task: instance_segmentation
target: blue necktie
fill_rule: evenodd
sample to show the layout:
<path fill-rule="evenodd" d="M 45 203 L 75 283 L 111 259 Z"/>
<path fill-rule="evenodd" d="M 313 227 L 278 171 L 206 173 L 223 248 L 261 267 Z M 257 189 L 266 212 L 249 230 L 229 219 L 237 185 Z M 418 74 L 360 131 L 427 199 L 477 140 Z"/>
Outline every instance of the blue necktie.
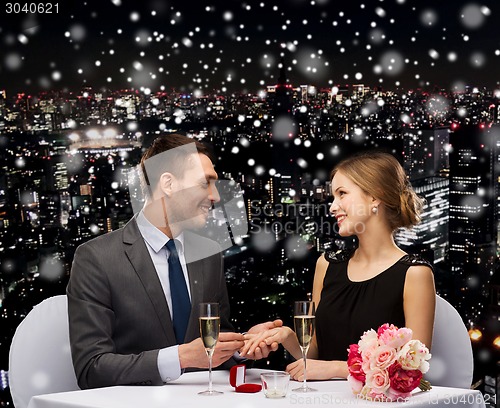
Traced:
<path fill-rule="evenodd" d="M 186 283 L 179 259 L 178 253 L 176 249 L 175 240 L 172 239 L 167 242 L 166 247 L 169 253 L 168 261 L 170 289 L 172 303 L 173 325 L 176 338 L 178 345 L 183 343 L 190 315 L 191 305 Z M 177 241 L 178 245 L 181 244 Z"/>

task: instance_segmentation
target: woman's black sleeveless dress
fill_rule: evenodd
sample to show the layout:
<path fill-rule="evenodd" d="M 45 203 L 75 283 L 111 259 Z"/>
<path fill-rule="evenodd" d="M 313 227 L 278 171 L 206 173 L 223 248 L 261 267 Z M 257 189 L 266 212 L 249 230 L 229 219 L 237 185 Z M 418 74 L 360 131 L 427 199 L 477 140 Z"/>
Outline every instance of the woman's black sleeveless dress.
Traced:
<path fill-rule="evenodd" d="M 380 325 L 387 323 L 400 327 L 405 327 L 405 319 L 403 305 L 403 296 L 405 279 L 408 268 L 413 265 L 426 265 L 432 269 L 432 265 L 418 255 L 405 255 L 394 264 L 378 275 L 365 281 L 353 282 L 348 278 L 347 269 L 348 262 L 355 250 L 348 250 L 335 253 L 326 253 L 325 257 L 329 262 L 323 284 L 321 299 L 316 312 L 316 333 L 318 349 L 318 360 L 347 360 L 347 350 L 350 344 L 357 343 L 364 332 L 370 329 L 377 330 Z"/>

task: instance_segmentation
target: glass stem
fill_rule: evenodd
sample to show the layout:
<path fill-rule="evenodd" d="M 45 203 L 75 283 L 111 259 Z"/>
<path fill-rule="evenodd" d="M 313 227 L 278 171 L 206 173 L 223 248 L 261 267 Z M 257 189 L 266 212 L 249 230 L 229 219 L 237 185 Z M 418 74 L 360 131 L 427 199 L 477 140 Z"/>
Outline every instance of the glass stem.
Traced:
<path fill-rule="evenodd" d="M 208 391 L 211 392 L 213 391 L 212 382 L 212 352 L 210 352 L 209 355 L 209 382 Z"/>
<path fill-rule="evenodd" d="M 303 358 L 304 364 L 304 374 L 303 385 L 302 387 L 304 390 L 307 389 L 306 378 L 306 368 L 307 352 L 307 348 L 303 348 L 302 351 Z"/>

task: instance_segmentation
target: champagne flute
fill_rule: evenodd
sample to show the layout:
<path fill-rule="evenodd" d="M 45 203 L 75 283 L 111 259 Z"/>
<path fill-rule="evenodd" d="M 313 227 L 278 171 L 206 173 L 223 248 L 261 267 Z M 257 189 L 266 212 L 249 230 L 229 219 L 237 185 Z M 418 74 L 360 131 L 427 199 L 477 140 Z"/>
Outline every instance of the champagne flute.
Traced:
<path fill-rule="evenodd" d="M 294 320 L 295 332 L 302 352 L 302 356 L 304 364 L 304 378 L 302 386 L 291 391 L 300 392 L 306 392 L 317 391 L 306 384 L 306 363 L 307 353 L 314 334 L 315 324 L 315 306 L 313 301 L 297 301 L 294 305 Z"/>
<path fill-rule="evenodd" d="M 220 395 L 224 393 L 222 392 L 214 390 L 212 384 L 212 357 L 218 340 L 220 329 L 219 303 L 200 303 L 200 310 L 199 320 L 200 330 L 200 335 L 204 345 L 209 361 L 209 382 L 208 389 L 197 394 L 202 395 Z"/>

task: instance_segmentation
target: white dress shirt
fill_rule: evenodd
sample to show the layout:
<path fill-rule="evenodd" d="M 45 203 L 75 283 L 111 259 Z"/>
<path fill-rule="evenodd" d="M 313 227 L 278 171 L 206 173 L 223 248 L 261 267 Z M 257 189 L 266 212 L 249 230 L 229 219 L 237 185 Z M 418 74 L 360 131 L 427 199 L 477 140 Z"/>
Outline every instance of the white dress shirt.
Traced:
<path fill-rule="evenodd" d="M 170 312 L 172 319 L 172 302 L 168 271 L 168 252 L 164 245 L 171 239 L 149 222 L 141 209 L 137 217 L 137 222 L 139 230 L 145 242 L 164 292 L 165 296 Z M 158 356 L 158 368 L 161 376 L 164 382 L 172 381 L 180 377 L 181 373 L 180 363 L 178 353 L 178 345 L 160 349 Z M 181 248 L 177 248 L 180 261 L 189 295 L 191 299 L 190 287 L 184 253 L 184 236 L 182 232 L 180 235 L 174 238 L 181 242 Z"/>

